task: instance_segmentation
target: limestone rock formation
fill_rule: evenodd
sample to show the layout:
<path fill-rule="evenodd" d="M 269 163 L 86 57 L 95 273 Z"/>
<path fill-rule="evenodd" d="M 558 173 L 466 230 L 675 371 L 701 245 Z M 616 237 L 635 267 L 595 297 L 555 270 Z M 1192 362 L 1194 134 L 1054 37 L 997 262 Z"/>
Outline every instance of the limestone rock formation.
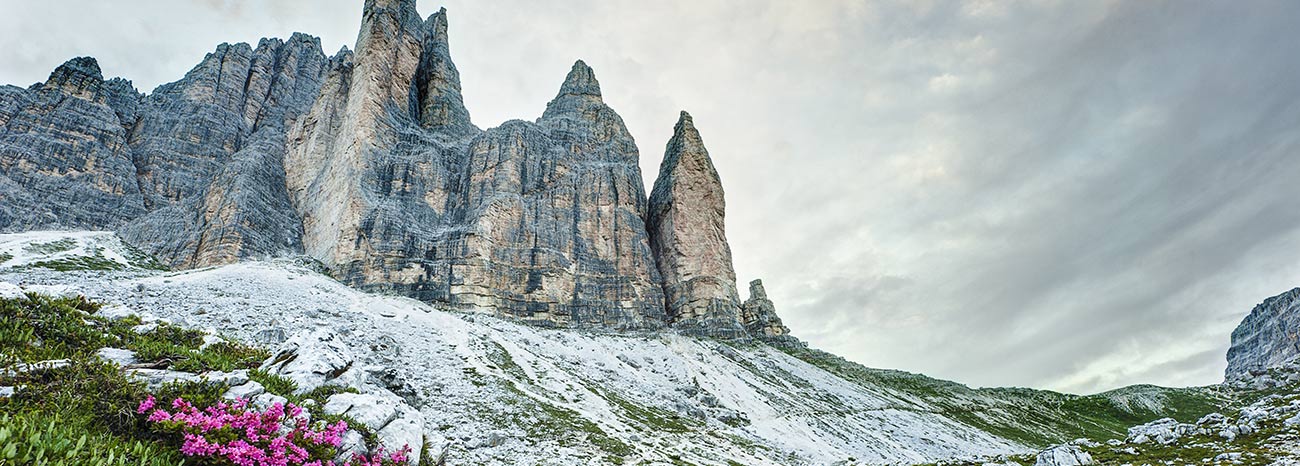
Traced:
<path fill-rule="evenodd" d="M 150 214 L 120 229 L 124 238 L 174 266 L 191 267 L 229 263 L 244 257 L 301 251 L 301 222 L 291 205 L 285 188 L 283 160 L 288 125 L 313 103 L 330 62 L 322 52 L 317 38 L 297 33 L 288 40 L 263 39 L 255 49 L 246 44 L 222 44 L 182 80 L 161 86 L 146 100 L 142 114 L 132 133 L 139 182 Z"/>
<path fill-rule="evenodd" d="M 1300 357 L 1300 287 L 1267 299 L 1254 308 L 1231 334 L 1231 345 L 1227 355 L 1228 363 L 1226 378 L 1231 380 L 1247 375 L 1251 372 L 1278 366 Z"/>
<path fill-rule="evenodd" d="M 739 315 L 740 307 L 730 249 L 726 241 L 724 223 L 725 209 L 724 192 L 718 175 L 689 114 L 683 110 L 668 145 L 649 202 L 648 225 L 652 244 L 664 282 L 667 312 L 673 325 L 686 332 L 725 337 L 739 337 L 745 334 Z"/>
<path fill-rule="evenodd" d="M 783 323 L 777 314 L 773 303 L 768 297 L 761 280 L 756 279 L 749 283 L 749 297 L 741 306 L 741 320 L 745 329 L 751 336 L 761 339 L 791 343 L 798 343 L 797 339 L 790 335 L 790 331 Z"/>
<path fill-rule="evenodd" d="M 547 326 L 656 330 L 670 323 L 687 333 L 732 338 L 779 338 L 787 334 L 761 290 L 742 311 L 723 226 L 724 204 L 721 183 L 698 134 L 685 112 L 668 147 L 654 195 L 647 198 L 639 165 L 640 151 L 620 116 L 605 103 L 594 70 L 577 60 L 541 116 L 533 121 L 512 120 L 486 131 L 474 125 L 463 101 L 459 72 L 451 59 L 446 9 L 421 20 L 414 0 L 366 0 L 356 47 L 327 58 L 316 38 L 302 34 L 250 44 L 221 44 L 181 79 L 142 95 L 123 79 L 104 80 L 94 58 L 75 58 L 29 89 L 0 87 L 0 232 L 57 227 L 115 231 L 128 242 L 178 269 L 219 265 L 256 257 L 301 253 L 321 262 L 341 281 L 360 288 L 398 293 L 464 310 L 489 312 Z"/>
<path fill-rule="evenodd" d="M 46 81 L 24 89 L 13 86 L 0 87 L 0 231 L 79 227 L 114 228 L 143 214 L 145 207 L 136 180 L 128 131 L 133 121 L 122 120 L 134 114 L 135 101 L 139 98 L 129 83 L 121 80 L 104 81 L 96 60 L 87 56 L 70 60 L 57 68 Z"/>
<path fill-rule="evenodd" d="M 333 268 L 343 281 L 365 288 L 399 291 L 426 301 L 444 302 L 460 308 L 488 310 L 545 325 L 653 328 L 663 324 L 662 294 L 642 219 L 645 203 L 636 147 L 618 115 L 603 103 L 592 70 L 579 61 L 554 100 L 536 123 L 513 121 L 483 132 L 472 124 L 462 101 L 458 74 L 450 60 L 445 9 L 420 22 L 411 0 L 368 1 L 355 56 L 331 71 L 314 106 L 291 132 L 286 164 L 289 194 L 304 223 L 304 251 Z"/>

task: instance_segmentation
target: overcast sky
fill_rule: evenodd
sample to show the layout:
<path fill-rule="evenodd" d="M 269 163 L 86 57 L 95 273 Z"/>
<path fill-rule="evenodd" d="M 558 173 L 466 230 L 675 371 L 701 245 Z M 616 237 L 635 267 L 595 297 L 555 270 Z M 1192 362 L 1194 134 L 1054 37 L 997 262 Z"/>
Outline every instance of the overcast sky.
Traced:
<path fill-rule="evenodd" d="M 1300 283 L 1300 2 L 1145 2 L 1061 1 L 1000 2 L 722 1 L 448 1 L 452 54 L 461 73 L 467 107 L 480 127 L 539 116 L 577 57 L 594 67 L 608 103 L 623 116 L 640 146 L 646 184 L 651 186 L 679 109 L 691 111 L 724 181 L 728 204 L 727 229 L 741 283 L 762 277 L 786 324 L 809 343 L 873 367 L 899 368 L 978 386 L 1025 386 L 1088 393 L 1138 383 L 1184 386 L 1220 382 L 1231 330 L 1254 305 Z M 142 91 L 179 78 L 220 42 L 250 42 L 300 31 L 319 36 L 328 54 L 355 41 L 362 2 L 334 0 L 59 2 L 6 1 L 0 21 L 0 82 L 28 86 L 74 55 L 96 56 L 106 75 L 128 77 Z M 442 4 L 420 0 L 425 16 Z"/>

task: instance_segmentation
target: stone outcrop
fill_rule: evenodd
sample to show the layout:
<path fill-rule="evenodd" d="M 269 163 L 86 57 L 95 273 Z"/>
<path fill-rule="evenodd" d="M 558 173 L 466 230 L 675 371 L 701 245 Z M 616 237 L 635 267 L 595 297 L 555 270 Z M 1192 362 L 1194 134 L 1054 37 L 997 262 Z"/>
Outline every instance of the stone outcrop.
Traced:
<path fill-rule="evenodd" d="M 329 74 L 317 102 L 291 133 L 286 163 L 289 192 L 304 224 L 303 244 L 307 253 L 330 266 L 343 281 L 363 288 L 397 291 L 428 301 L 444 302 L 465 309 L 482 309 L 545 325 L 651 329 L 663 325 L 662 292 L 642 219 L 646 205 L 636 146 L 617 114 L 603 103 L 594 74 L 584 63 L 578 62 L 538 122 L 511 121 L 483 132 L 473 125 L 461 99 L 458 73 L 450 60 L 445 9 L 420 22 L 410 1 L 369 2 L 354 58 Z"/>
<path fill-rule="evenodd" d="M 1228 364 L 1225 375 L 1228 380 L 1243 377 L 1253 371 L 1260 371 L 1282 365 L 1287 362 L 1300 358 L 1300 287 L 1267 299 L 1252 310 L 1232 333 L 1230 349 L 1227 354 Z"/>
<path fill-rule="evenodd" d="M 790 331 L 784 324 L 776 312 L 774 304 L 768 297 L 761 280 L 755 279 L 749 283 L 749 297 L 741 306 L 741 321 L 748 334 L 759 339 L 797 343 L 797 339 L 790 335 Z"/>
<path fill-rule="evenodd" d="M 664 283 L 667 313 L 674 326 L 687 332 L 724 337 L 736 337 L 745 335 L 740 318 L 740 307 L 730 249 L 726 241 L 724 223 L 725 202 L 721 182 L 690 115 L 683 111 L 668 144 L 649 202 L 648 224 L 651 242 Z"/>
<path fill-rule="evenodd" d="M 540 117 L 532 121 L 513 120 L 485 131 L 474 124 L 463 100 L 459 73 L 451 58 L 446 9 L 421 19 L 412 0 L 366 0 L 356 45 L 327 58 L 316 38 L 302 34 L 250 44 L 221 44 L 181 79 L 142 95 L 123 79 L 104 80 L 94 59 L 74 58 L 32 88 L 0 87 L 0 231 L 60 228 L 115 230 L 127 241 L 175 268 L 205 267 L 265 256 L 304 254 L 322 263 L 338 280 L 363 289 L 398 293 L 464 310 L 488 312 L 545 326 L 656 330 L 670 324 L 685 333 L 730 338 L 783 338 L 787 333 L 761 288 L 742 309 L 723 226 L 725 204 L 718 175 L 689 116 L 684 113 L 665 156 L 654 194 L 648 198 L 639 166 L 640 151 L 620 116 L 606 104 L 594 70 L 577 60 Z"/>

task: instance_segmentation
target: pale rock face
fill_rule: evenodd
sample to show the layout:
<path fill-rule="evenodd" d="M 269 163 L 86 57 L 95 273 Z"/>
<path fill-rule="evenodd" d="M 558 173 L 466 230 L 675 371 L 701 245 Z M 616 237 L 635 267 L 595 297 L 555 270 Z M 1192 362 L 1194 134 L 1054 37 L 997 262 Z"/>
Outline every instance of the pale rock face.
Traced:
<path fill-rule="evenodd" d="M 259 369 L 274 373 L 293 381 L 297 384 L 296 393 L 307 393 L 321 386 L 329 383 L 347 386 L 353 385 L 346 375 L 353 370 L 355 357 L 352 351 L 339 335 L 324 329 L 312 331 L 302 331 L 294 335 L 277 348 L 276 352 Z"/>
<path fill-rule="evenodd" d="M 1300 287 L 1270 298 L 1254 308 L 1232 333 L 1230 348 L 1227 355 L 1228 365 L 1225 376 L 1230 381 L 1247 376 L 1253 371 L 1262 371 L 1269 368 L 1277 367 L 1300 357 Z"/>
<path fill-rule="evenodd" d="M 243 258 L 301 252 L 301 222 L 291 205 L 285 186 L 283 157 L 289 124 L 313 103 L 330 64 L 321 51 L 318 39 L 297 33 L 287 41 L 263 39 L 255 49 L 246 44 L 222 44 L 182 80 L 161 86 L 145 100 L 139 121 L 131 132 L 139 183 L 151 212 L 120 229 L 121 236 L 172 266 L 184 268 L 230 263 Z"/>
<path fill-rule="evenodd" d="M 746 323 L 760 336 L 781 337 L 785 332 L 768 303 L 754 302 L 743 320 L 724 229 L 722 186 L 689 116 L 684 114 L 669 148 L 653 202 L 647 198 L 639 165 L 639 149 L 620 116 L 604 102 L 594 71 L 581 61 L 575 63 L 541 117 L 533 121 L 513 120 L 485 131 L 474 126 L 464 105 L 459 74 L 450 56 L 445 9 L 421 21 L 413 0 L 367 0 L 354 53 L 345 48 L 327 59 L 316 38 L 296 33 L 289 39 L 220 45 L 183 78 L 142 96 L 122 79 L 103 80 L 93 58 L 74 58 L 33 88 L 0 87 L 0 232 L 47 227 L 115 230 L 123 239 L 175 268 L 186 269 L 299 253 L 322 262 L 339 280 L 359 288 L 400 294 L 462 310 L 485 312 L 546 326 L 625 330 L 662 328 L 670 322 L 684 332 L 728 338 L 747 338 Z"/>
<path fill-rule="evenodd" d="M 362 424 L 375 434 L 388 451 L 395 451 L 408 445 L 415 453 L 410 456 L 413 464 L 417 460 L 424 443 L 424 419 L 421 413 L 407 404 L 400 398 L 383 390 L 370 393 L 353 394 L 344 393 L 331 396 L 323 407 L 324 412 L 331 414 L 344 414 Z"/>
<path fill-rule="evenodd" d="M 286 164 L 289 195 L 303 220 L 305 252 L 332 268 L 343 281 L 367 289 L 395 291 L 426 301 L 443 302 L 462 309 L 487 311 L 545 325 L 654 329 L 663 323 L 662 292 L 642 219 L 645 203 L 636 147 L 620 118 L 602 102 L 592 70 L 579 61 L 539 122 L 513 121 L 483 132 L 472 124 L 461 99 L 459 77 L 448 53 L 445 10 L 420 23 L 411 2 L 368 2 L 355 56 L 330 70 L 316 103 L 291 132 Z"/>
<path fill-rule="evenodd" d="M 740 337 L 746 335 L 740 319 L 740 308 L 730 250 L 725 237 L 724 219 L 725 203 L 721 182 L 690 115 L 683 111 L 667 146 L 656 183 L 650 197 L 647 221 L 652 245 L 663 280 L 669 318 L 674 326 L 689 333 L 725 337 Z"/>

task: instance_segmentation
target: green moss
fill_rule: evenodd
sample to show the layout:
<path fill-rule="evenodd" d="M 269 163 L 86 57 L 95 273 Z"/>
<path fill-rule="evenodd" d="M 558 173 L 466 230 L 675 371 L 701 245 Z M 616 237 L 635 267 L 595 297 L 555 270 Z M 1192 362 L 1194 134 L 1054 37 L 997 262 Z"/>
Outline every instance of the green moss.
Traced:
<path fill-rule="evenodd" d="M 126 266 L 118 262 L 107 259 L 98 252 L 91 256 L 77 256 L 30 263 L 27 267 L 38 268 L 44 268 L 62 272 L 86 270 L 99 271 L 105 271 L 124 270 Z"/>

